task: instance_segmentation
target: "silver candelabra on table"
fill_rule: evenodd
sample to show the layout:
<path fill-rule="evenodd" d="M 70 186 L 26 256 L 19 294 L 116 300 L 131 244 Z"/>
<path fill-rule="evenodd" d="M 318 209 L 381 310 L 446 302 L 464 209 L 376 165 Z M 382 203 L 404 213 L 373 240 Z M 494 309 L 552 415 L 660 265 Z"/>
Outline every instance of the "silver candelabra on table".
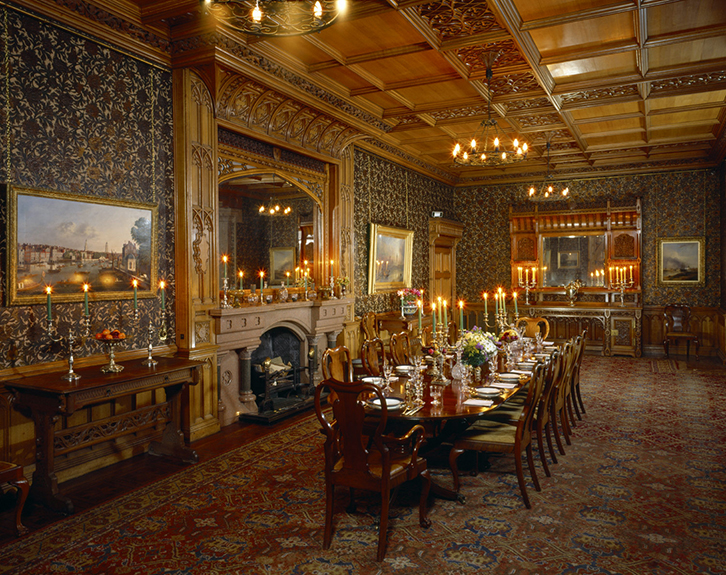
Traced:
<path fill-rule="evenodd" d="M 84 329 L 83 334 L 78 341 L 73 331 L 69 329 L 69 334 L 65 337 L 58 334 L 54 321 L 51 316 L 47 319 L 46 336 L 54 343 L 61 343 L 64 339 L 67 340 L 68 351 L 69 355 L 68 360 L 69 368 L 68 372 L 61 376 L 61 379 L 73 382 L 77 381 L 81 376 L 74 371 L 74 351 L 84 345 L 85 339 L 89 336 L 91 323 L 89 314 L 84 314 Z"/>
<path fill-rule="evenodd" d="M 535 288 L 537 285 L 536 278 L 532 276 L 532 280 L 520 278 L 518 281 L 518 286 L 525 289 L 525 304 L 529 306 L 529 294 L 530 290 Z"/>
<path fill-rule="evenodd" d="M 624 306 L 624 298 L 625 290 L 631 288 L 634 284 L 633 280 L 622 279 L 610 282 L 610 289 L 620 292 L 621 302 L 620 306 Z"/>

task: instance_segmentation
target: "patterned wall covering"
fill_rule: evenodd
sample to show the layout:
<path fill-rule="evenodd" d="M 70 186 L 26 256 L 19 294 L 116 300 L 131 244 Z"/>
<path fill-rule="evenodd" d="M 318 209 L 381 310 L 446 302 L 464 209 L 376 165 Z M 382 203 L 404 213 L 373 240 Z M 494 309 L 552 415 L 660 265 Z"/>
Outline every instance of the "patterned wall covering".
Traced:
<path fill-rule="evenodd" d="M 721 256 L 719 199 L 721 195 L 718 170 L 696 171 L 607 178 L 580 182 L 573 186 L 573 199 L 570 205 L 575 209 L 606 205 L 608 199 L 615 205 L 632 205 L 638 197 L 642 198 L 643 220 L 643 296 L 645 305 L 661 305 L 672 302 L 703 306 L 718 306 L 721 300 Z M 458 254 L 457 287 L 466 299 L 478 300 L 483 289 L 490 290 L 498 285 L 510 285 L 509 205 L 515 203 L 517 211 L 532 210 L 524 201 L 525 185 L 509 185 L 486 188 L 461 188 L 454 191 L 455 215 L 466 225 Z M 656 261 L 657 237 L 706 236 L 706 284 L 701 287 L 663 287 L 656 284 Z M 553 208 L 562 209 L 563 203 L 553 204 Z"/>
<path fill-rule="evenodd" d="M 429 271 L 428 221 L 432 210 L 443 210 L 446 218 L 454 219 L 454 206 L 452 200 L 452 188 L 357 148 L 355 148 L 354 175 L 355 276 L 356 316 L 371 311 L 380 312 L 394 310 L 398 304 L 389 293 L 368 295 L 368 278 L 369 222 L 378 224 L 414 230 L 413 265 L 412 286 L 428 289 Z"/>
<path fill-rule="evenodd" d="M 33 17 L 8 9 L 8 43 L 1 48 L 9 51 L 10 70 L 8 77 L 10 99 L 6 98 L 4 69 L 2 73 L 2 127 L 6 125 L 5 109 L 9 107 L 10 159 L 12 181 L 18 186 L 50 189 L 97 197 L 139 201 L 159 204 L 159 226 L 158 249 L 159 275 L 170 283 L 167 298 L 169 341 L 174 339 L 174 226 L 172 136 L 172 90 L 171 73 L 110 49 L 87 38 L 53 26 Z M 66 351 L 50 345 L 43 335 L 45 324 L 42 306 L 0 307 L 0 324 L 3 328 L 0 344 L 0 364 L 4 367 L 37 363 L 66 358 Z M 138 326 L 130 322 L 131 300 L 92 303 L 90 307 L 94 332 L 106 327 L 120 327 L 130 334 L 126 348 L 145 348 L 145 328 L 150 318 L 157 322 L 160 316 L 160 303 L 157 299 L 139 299 L 140 319 Z M 80 332 L 81 304 L 54 304 L 54 315 L 59 322 L 59 331 L 66 335 L 71 325 Z M 6 164 L 8 149 L 3 128 L 0 180 L 7 181 Z M 6 238 L 2 233 L 0 243 L 3 301 L 4 305 Z M 78 355 L 83 356 L 103 353 L 95 341 L 89 341 Z M 0 227 L 5 230 L 8 214 L 4 202 L 0 210 Z"/>

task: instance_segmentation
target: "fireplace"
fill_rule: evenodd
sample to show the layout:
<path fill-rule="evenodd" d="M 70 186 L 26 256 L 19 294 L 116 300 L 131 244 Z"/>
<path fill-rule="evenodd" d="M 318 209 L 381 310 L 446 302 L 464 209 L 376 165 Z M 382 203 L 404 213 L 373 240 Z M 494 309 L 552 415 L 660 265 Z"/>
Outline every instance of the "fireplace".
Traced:
<path fill-rule="evenodd" d="M 220 420 L 224 426 L 237 419 L 258 419 L 267 410 L 275 417 L 268 420 L 269 412 L 262 421 L 271 422 L 285 416 L 284 403 L 278 400 L 293 393 L 287 391 L 265 398 L 274 400 L 261 406 L 259 395 L 263 393 L 261 381 L 265 378 L 254 366 L 261 365 L 267 357 L 271 359 L 278 357 L 298 368 L 298 383 L 283 382 L 279 387 L 309 386 L 309 394 L 320 378 L 319 359 L 327 347 L 333 347 L 346 322 L 353 321 L 352 297 L 338 300 L 304 301 L 243 306 L 238 308 L 210 310 L 210 315 L 215 318 L 215 339 L 218 346 L 219 402 Z M 295 394 L 304 390 L 296 388 Z"/>

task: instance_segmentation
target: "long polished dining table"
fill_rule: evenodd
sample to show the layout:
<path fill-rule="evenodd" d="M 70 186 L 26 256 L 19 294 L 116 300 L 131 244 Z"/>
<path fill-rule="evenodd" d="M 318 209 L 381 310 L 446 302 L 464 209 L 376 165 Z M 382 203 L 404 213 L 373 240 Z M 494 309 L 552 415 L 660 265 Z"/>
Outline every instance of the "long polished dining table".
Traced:
<path fill-rule="evenodd" d="M 418 409 L 411 412 L 402 406 L 397 409 L 387 409 L 388 425 L 399 427 L 410 425 L 421 424 L 434 432 L 432 436 L 427 438 L 423 455 L 431 452 L 459 432 L 466 428 L 483 415 L 496 409 L 521 389 L 531 378 L 522 372 L 519 379 L 511 381 L 499 381 L 497 376 L 491 386 L 502 385 L 499 396 L 492 398 L 478 397 L 476 393 L 468 393 L 462 381 L 451 379 L 447 385 L 443 386 L 443 392 L 439 405 L 434 405 L 430 393 L 430 378 L 426 375 L 424 388 L 423 403 Z M 432 478 L 431 493 L 444 499 L 465 501 L 465 497 L 454 490 L 438 483 Z M 394 398 L 404 399 L 405 384 L 408 378 L 400 375 L 390 381 L 393 392 L 388 395 Z M 367 414 L 374 418 L 381 410 L 368 407 Z"/>

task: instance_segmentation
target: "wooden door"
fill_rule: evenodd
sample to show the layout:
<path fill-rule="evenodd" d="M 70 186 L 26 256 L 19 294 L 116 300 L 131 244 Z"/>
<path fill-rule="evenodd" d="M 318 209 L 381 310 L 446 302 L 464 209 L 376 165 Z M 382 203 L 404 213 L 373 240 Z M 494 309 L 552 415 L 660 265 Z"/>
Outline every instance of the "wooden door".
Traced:
<path fill-rule="evenodd" d="M 454 291 L 454 277 L 455 263 L 454 250 L 452 245 L 436 245 L 433 247 L 434 253 L 434 268 L 432 272 L 433 281 L 432 296 L 436 297 L 440 296 L 451 304 L 454 300 L 455 296 Z"/>
<path fill-rule="evenodd" d="M 429 297 L 434 299 L 440 296 L 447 301 L 452 308 L 455 304 L 456 294 L 456 247 L 463 234 L 463 225 L 458 222 L 433 217 L 429 222 L 429 243 L 430 249 L 429 268 Z"/>

